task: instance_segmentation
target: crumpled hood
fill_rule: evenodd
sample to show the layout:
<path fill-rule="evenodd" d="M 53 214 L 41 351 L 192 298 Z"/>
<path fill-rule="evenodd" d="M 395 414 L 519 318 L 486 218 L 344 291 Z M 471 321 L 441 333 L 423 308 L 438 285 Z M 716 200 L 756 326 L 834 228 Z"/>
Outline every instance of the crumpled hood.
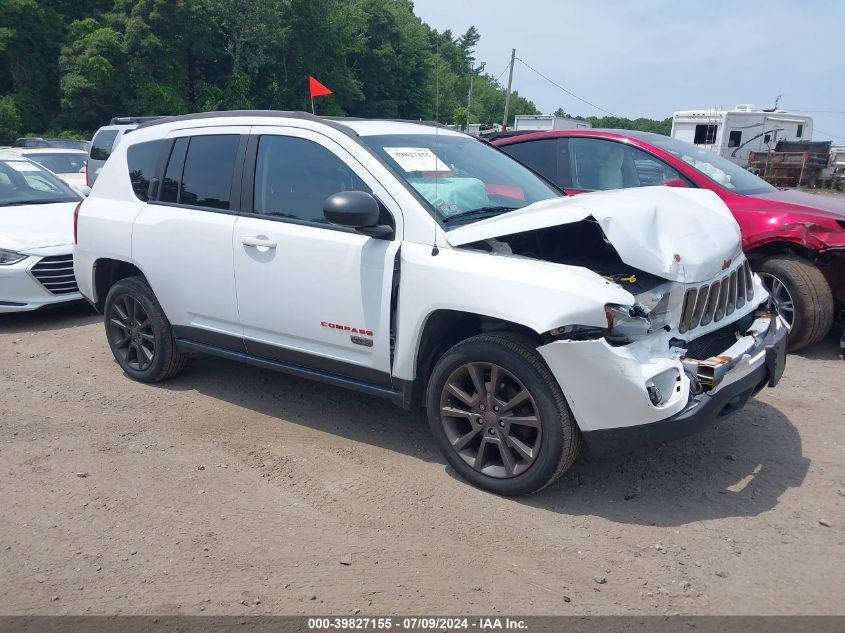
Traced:
<path fill-rule="evenodd" d="M 818 194 L 789 189 L 760 194 L 756 194 L 750 197 L 772 201 L 795 207 L 797 211 L 820 212 L 821 216 L 837 220 L 845 220 L 845 200 L 840 196 Z"/>
<path fill-rule="evenodd" d="M 607 238 L 624 262 L 643 271 L 671 280 L 686 283 L 696 283 L 716 277 L 741 252 L 740 229 L 728 208 L 713 191 L 656 186 L 585 194 L 543 201 L 496 217 L 459 227 L 446 233 L 446 240 L 452 247 L 532 230 L 578 222 L 591 217 L 599 224 Z"/>
<path fill-rule="evenodd" d="M 21 252 L 45 247 L 69 244 L 73 244 L 73 216 L 77 202 L 61 202 L 63 203 L 28 205 L 0 207 L 0 248 Z"/>

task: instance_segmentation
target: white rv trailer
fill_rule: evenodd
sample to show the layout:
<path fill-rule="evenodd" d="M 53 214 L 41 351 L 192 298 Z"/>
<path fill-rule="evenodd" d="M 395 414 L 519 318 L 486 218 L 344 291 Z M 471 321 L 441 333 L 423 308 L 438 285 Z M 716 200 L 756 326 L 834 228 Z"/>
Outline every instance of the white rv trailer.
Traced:
<path fill-rule="evenodd" d="M 589 122 L 575 119 L 550 115 L 516 115 L 514 119 L 513 131 L 544 131 L 574 129 L 590 128 L 593 126 Z"/>
<path fill-rule="evenodd" d="M 789 113 L 783 110 L 761 110 L 750 104 L 739 104 L 732 110 L 707 109 L 676 111 L 673 116 L 671 137 L 688 142 L 710 150 L 742 166 L 746 166 L 749 152 L 774 150 L 778 141 L 808 141 L 812 139 L 812 117 L 806 115 Z"/>

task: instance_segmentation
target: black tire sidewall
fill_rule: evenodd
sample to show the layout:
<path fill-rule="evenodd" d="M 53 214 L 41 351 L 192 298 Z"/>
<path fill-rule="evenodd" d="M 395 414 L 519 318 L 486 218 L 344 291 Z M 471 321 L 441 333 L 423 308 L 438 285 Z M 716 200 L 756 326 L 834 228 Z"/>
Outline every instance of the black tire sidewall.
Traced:
<path fill-rule="evenodd" d="M 817 332 L 817 321 L 821 316 L 818 311 L 826 309 L 821 305 L 817 305 L 814 296 L 821 298 L 821 293 L 830 293 L 829 287 L 819 271 L 812 263 L 802 258 L 791 256 L 773 256 L 761 261 L 756 271 L 774 277 L 785 286 L 793 302 L 793 322 L 788 337 L 788 347 L 790 351 L 796 351 L 814 343 L 825 335 L 829 327 Z M 807 279 L 801 277 L 816 274 L 820 279 L 814 281 L 811 277 Z M 820 288 L 814 288 L 808 285 L 813 283 L 825 285 Z M 825 315 L 825 320 L 832 320 L 832 315 Z"/>
<path fill-rule="evenodd" d="M 437 362 L 429 380 L 426 398 L 426 403 L 429 425 L 439 448 L 450 465 L 464 478 L 477 487 L 500 495 L 516 495 L 529 494 L 543 488 L 556 473 L 564 448 L 564 436 L 561 428 L 560 413 L 551 387 L 538 371 L 523 357 L 501 345 L 484 342 L 467 341 L 452 348 Z M 495 478 L 476 471 L 465 462 L 453 449 L 441 422 L 440 409 L 441 392 L 447 378 L 459 367 L 470 362 L 492 362 L 506 369 L 519 379 L 532 395 L 540 413 L 542 436 L 540 453 L 535 461 L 526 472 L 511 478 Z"/>
<path fill-rule="evenodd" d="M 104 319 L 108 344 L 116 360 L 126 374 L 136 380 L 143 382 L 150 382 L 155 381 L 157 376 L 161 375 L 166 359 L 166 349 L 171 343 L 172 335 L 167 321 L 149 289 L 143 283 L 133 279 L 129 279 L 120 281 L 113 285 L 107 296 L 104 307 Z M 135 370 L 126 364 L 114 348 L 110 332 L 109 318 L 113 304 L 120 296 L 129 295 L 140 303 L 149 317 L 153 332 L 155 348 L 153 360 L 149 367 L 142 371 Z"/>

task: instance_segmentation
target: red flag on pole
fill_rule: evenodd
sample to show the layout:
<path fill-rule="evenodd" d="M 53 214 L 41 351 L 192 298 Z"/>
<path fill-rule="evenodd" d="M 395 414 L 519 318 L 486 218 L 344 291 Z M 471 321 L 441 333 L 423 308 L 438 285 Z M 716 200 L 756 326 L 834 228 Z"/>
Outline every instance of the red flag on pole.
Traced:
<path fill-rule="evenodd" d="M 332 91 L 325 86 L 314 78 L 313 76 L 309 76 L 309 82 L 310 96 L 311 98 L 328 95 L 332 94 Z"/>

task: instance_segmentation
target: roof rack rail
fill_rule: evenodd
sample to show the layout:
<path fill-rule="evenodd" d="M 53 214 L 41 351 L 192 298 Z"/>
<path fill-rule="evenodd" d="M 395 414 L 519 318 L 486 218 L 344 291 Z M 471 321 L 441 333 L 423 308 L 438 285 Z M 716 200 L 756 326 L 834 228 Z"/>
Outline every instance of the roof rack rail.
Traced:
<path fill-rule="evenodd" d="M 142 116 L 138 117 L 113 117 L 110 122 L 110 125 L 120 125 L 137 124 L 162 118 L 161 116 Z"/>

